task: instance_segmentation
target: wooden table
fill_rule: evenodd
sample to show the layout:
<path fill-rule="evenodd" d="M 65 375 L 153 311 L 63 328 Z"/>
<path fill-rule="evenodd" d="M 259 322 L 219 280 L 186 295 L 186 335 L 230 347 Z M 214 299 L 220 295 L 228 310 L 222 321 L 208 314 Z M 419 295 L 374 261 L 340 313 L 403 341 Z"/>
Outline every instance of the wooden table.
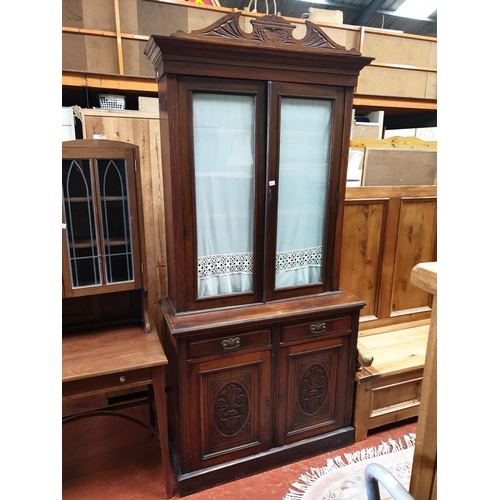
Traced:
<path fill-rule="evenodd" d="M 167 498 L 173 497 L 173 484 L 170 463 L 168 443 L 164 371 L 167 360 L 156 331 L 145 334 L 141 326 L 121 326 L 96 331 L 62 335 L 62 399 L 80 397 L 148 385 L 153 387 L 156 412 L 155 418 L 156 426 L 154 430 L 160 440 L 162 460 Z M 85 416 L 114 413 L 99 411 L 87 412 Z M 115 415 L 124 416 L 115 412 Z"/>
<path fill-rule="evenodd" d="M 411 272 L 410 283 L 428 292 L 433 295 L 432 310 L 423 376 L 421 397 L 416 436 L 416 442 L 413 461 L 409 492 L 417 500 L 435 500 L 437 496 L 437 262 L 430 262 L 417 264 Z"/>

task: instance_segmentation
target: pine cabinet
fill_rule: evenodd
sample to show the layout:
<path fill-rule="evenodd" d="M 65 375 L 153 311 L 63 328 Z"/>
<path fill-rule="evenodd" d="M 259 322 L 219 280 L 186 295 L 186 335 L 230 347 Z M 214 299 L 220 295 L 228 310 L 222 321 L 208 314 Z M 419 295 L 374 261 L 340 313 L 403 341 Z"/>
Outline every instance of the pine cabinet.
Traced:
<path fill-rule="evenodd" d="M 178 469 L 178 488 L 180 496 L 254 472 L 354 442 L 352 404 L 359 312 L 365 303 L 339 287 L 340 251 L 353 93 L 360 70 L 372 60 L 352 49 L 348 50 L 330 39 L 322 29 L 306 20 L 305 36 L 294 37 L 295 26 L 277 15 L 242 21 L 241 13 L 233 13 L 200 31 L 150 37 L 144 52 L 155 67 L 159 90 L 161 139 L 167 244 L 168 295 L 160 301 L 167 334 L 164 345 L 169 359 L 171 429 Z"/>

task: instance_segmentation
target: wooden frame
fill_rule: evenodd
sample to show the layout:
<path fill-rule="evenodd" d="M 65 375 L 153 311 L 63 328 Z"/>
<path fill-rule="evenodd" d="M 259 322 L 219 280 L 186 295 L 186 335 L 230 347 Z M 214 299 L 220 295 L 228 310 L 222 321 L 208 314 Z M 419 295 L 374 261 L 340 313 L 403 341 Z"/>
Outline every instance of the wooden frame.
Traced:
<path fill-rule="evenodd" d="M 130 143 L 138 145 L 141 162 L 140 178 L 136 182 L 141 195 L 144 218 L 144 253 L 146 257 L 148 300 L 148 309 L 158 329 L 161 339 L 163 334 L 163 322 L 158 306 L 158 299 L 167 294 L 167 273 L 165 239 L 163 181 L 159 145 L 160 147 L 159 112 L 145 112 L 121 110 L 87 109 L 76 109 L 75 112 L 82 122 L 82 130 L 84 139 L 91 139 L 95 135 L 110 140 L 118 138 L 125 144 Z"/>
<path fill-rule="evenodd" d="M 95 162 L 99 159 L 124 159 L 126 163 L 128 186 L 128 199 L 129 219 L 135 222 L 130 224 L 130 228 L 132 243 L 132 260 L 134 276 L 133 281 L 122 283 L 107 283 L 104 267 L 104 253 L 103 242 L 99 237 L 99 257 L 100 274 L 102 278 L 102 283 L 92 286 L 87 286 L 76 288 L 71 285 L 70 264 L 68 245 L 64 236 L 66 232 L 66 224 L 63 225 L 63 244 L 62 248 L 63 262 L 63 297 L 74 297 L 105 293 L 117 292 L 142 288 L 147 291 L 147 278 L 144 274 L 141 263 L 141 250 L 143 250 L 144 240 L 142 222 L 142 198 L 136 186 L 140 184 L 140 180 L 136 179 L 137 174 L 136 163 L 138 147 L 115 141 L 92 140 L 83 140 L 67 141 L 62 143 L 62 159 L 78 159 L 89 160 L 91 170 L 96 172 L 97 167 Z M 103 223 L 99 202 L 93 202 L 96 220 L 96 232 Z M 92 178 L 92 189 L 95 199 L 99 200 L 99 193 L 96 174 Z"/>
<path fill-rule="evenodd" d="M 360 331 L 402 323 L 430 318 L 431 306 L 431 297 L 424 292 L 413 287 L 408 287 L 408 278 L 412 268 L 422 258 L 430 260 L 434 259 L 437 253 L 437 186 L 387 186 L 385 187 L 351 187 L 346 189 L 346 197 L 341 256 L 340 287 L 351 291 L 364 300 L 367 304 L 361 312 Z"/>
<path fill-rule="evenodd" d="M 278 108 L 274 108 L 280 94 L 324 96 L 336 100 L 332 144 L 336 160 L 331 164 L 329 189 L 336 191 L 329 201 L 329 215 L 323 285 L 303 290 L 304 295 L 338 290 L 340 259 L 340 253 L 334 249 L 342 234 L 343 204 L 337 201 L 344 198 L 350 127 L 350 110 L 352 106 L 352 90 L 356 83 L 360 69 L 373 61 L 354 50 L 348 50 L 332 40 L 318 27 L 306 21 L 307 31 L 302 39 L 296 39 L 292 34 L 295 25 L 279 17 L 271 16 L 250 21 L 254 27 L 254 34 L 243 31 L 240 25 L 241 13 L 233 13 L 203 29 L 188 34 L 180 31 L 170 36 L 151 36 L 144 52 L 153 64 L 158 77 L 160 91 L 168 96 L 168 102 L 179 102 L 185 111 L 171 106 L 167 112 L 164 104 L 160 104 L 162 135 L 166 146 L 162 148 L 162 163 L 164 171 L 164 193 L 171 207 L 166 206 L 167 248 L 168 268 L 175 271 L 169 277 L 169 297 L 176 312 L 206 308 L 210 304 L 193 301 L 197 288 L 194 275 L 187 270 L 192 259 L 193 236 L 185 235 L 184 223 L 195 233 L 189 214 L 193 206 L 185 203 L 192 198 L 191 183 L 179 167 L 186 159 L 189 122 L 185 122 L 187 99 L 184 88 L 184 79 L 188 77 L 194 82 L 200 77 L 223 78 L 226 82 L 242 78 L 256 82 L 270 82 L 271 88 L 269 105 L 271 110 L 268 134 L 276 134 Z M 275 291 L 273 280 L 267 275 L 265 300 L 293 297 L 298 291 L 292 290 Z M 227 306 L 250 302 L 246 297 L 225 297 L 212 300 L 212 305 Z M 273 205 L 269 201 L 266 210 L 272 216 L 266 220 L 267 241 L 276 223 L 272 222 Z M 271 167 L 276 161 L 276 153 L 271 149 L 269 159 Z M 263 210 L 262 201 L 257 198 L 258 213 Z M 267 31 L 279 34 L 277 38 L 268 38 Z M 328 261 L 334 264 L 326 273 Z M 281 87 L 275 86 L 274 81 L 282 81 Z M 262 291 L 256 290 L 257 296 L 263 296 Z M 181 219 L 171 214 L 183 214 Z M 304 73 L 302 64 L 308 69 Z M 267 141 L 273 142 L 271 135 Z"/>
<path fill-rule="evenodd" d="M 353 92 L 360 70 L 372 60 L 331 40 L 320 28 L 306 21 L 307 31 L 301 39 L 292 35 L 295 25 L 279 16 L 267 16 L 250 21 L 253 31 L 242 30 L 240 13 L 234 13 L 191 33 L 177 32 L 170 36 L 152 35 L 144 51 L 154 66 L 158 78 L 169 281 L 169 295 L 160 300 L 166 331 L 164 347 L 169 358 L 170 411 L 180 497 L 247 473 L 252 473 L 324 450 L 341 447 L 353 441 L 352 410 L 359 312 L 365 303 L 347 291 L 338 289 L 343 215 Z M 195 249 L 193 178 L 192 124 L 188 97 L 190 88 L 205 88 L 209 91 L 244 92 L 259 97 L 267 90 L 264 112 L 257 119 L 268 126 L 266 133 L 257 138 L 257 150 L 268 155 L 267 165 L 257 167 L 256 213 L 259 254 L 268 251 L 257 264 L 264 273 L 252 298 L 231 293 L 217 295 L 209 300 L 193 300 L 198 266 L 193 265 Z M 275 205 L 280 132 L 280 95 L 324 99 L 335 109 L 330 137 L 328 193 L 324 193 L 327 208 L 325 260 L 325 283 L 277 289 L 274 282 L 276 244 L 277 210 Z"/>

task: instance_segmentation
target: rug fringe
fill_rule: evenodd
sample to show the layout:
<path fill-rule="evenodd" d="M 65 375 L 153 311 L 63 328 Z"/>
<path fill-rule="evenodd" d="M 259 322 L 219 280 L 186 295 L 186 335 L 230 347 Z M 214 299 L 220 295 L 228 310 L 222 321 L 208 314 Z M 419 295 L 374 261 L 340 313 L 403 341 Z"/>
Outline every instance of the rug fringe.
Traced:
<path fill-rule="evenodd" d="M 299 482 L 292 483 L 293 488 L 290 488 L 289 492 L 284 496 L 282 500 L 301 500 L 309 488 L 319 479 L 331 471 L 337 469 L 392 453 L 402 450 L 406 448 L 411 448 L 415 446 L 416 434 L 412 433 L 403 436 L 405 445 L 400 438 L 398 441 L 389 438 L 388 442 L 383 442 L 379 445 L 357 451 L 353 453 L 345 453 L 344 458 L 347 463 L 339 456 L 327 459 L 327 466 L 311 468 L 309 472 L 304 473 L 299 476 Z"/>

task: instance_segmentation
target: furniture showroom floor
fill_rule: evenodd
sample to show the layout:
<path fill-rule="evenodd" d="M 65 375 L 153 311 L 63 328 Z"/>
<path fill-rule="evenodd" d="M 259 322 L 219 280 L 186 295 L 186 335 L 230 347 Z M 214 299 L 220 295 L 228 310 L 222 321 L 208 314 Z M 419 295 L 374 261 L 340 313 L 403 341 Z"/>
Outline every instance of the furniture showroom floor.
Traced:
<path fill-rule="evenodd" d="M 145 428 L 129 420 L 106 416 L 96 416 L 67 423 L 62 426 L 62 500 L 149 500 L 165 498 L 159 440 Z M 377 445 L 389 439 L 398 439 L 409 433 L 416 433 L 416 419 L 411 419 L 371 431 L 366 439 L 346 448 L 336 450 L 235 481 L 184 497 L 189 500 L 229 500 L 254 497 L 260 500 L 281 500 L 302 473 L 309 471 L 310 467 L 324 467 L 328 457 L 333 457 Z M 149 405 L 140 405 L 121 411 L 149 423 Z M 63 401 L 63 413 L 85 410 L 85 401 Z"/>

